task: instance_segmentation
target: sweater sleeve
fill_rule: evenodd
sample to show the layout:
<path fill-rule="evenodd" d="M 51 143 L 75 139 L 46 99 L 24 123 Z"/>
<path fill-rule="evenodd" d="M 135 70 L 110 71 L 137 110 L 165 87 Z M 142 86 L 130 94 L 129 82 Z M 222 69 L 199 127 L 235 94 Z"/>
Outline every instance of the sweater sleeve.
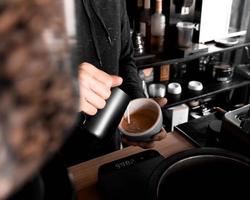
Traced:
<path fill-rule="evenodd" d="M 143 97 L 145 97 L 143 92 L 142 85 L 142 81 L 138 75 L 138 72 L 135 63 L 133 55 L 134 54 L 132 41 L 130 35 L 130 26 L 127 14 L 126 7 L 126 2 L 125 0 L 121 0 L 121 20 L 122 18 L 121 27 L 121 51 L 119 63 L 120 68 L 119 71 L 120 76 L 122 76 L 124 81 L 123 84 L 121 88 L 133 99 Z"/>

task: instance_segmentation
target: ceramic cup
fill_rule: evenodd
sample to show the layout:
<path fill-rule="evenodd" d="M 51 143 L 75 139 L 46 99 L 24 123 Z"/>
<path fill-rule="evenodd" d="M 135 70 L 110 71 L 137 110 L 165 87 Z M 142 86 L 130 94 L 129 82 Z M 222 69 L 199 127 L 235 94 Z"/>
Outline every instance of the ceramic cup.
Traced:
<path fill-rule="evenodd" d="M 130 101 L 130 102 L 118 127 L 122 135 L 123 134 L 128 139 L 132 141 L 150 141 L 154 135 L 160 132 L 162 127 L 163 120 L 161 108 L 160 107 L 154 100 L 146 98 L 140 98 Z"/>
<path fill-rule="evenodd" d="M 149 85 L 148 89 L 150 97 L 165 97 L 166 91 L 166 86 L 164 84 L 158 83 L 153 83 Z"/>

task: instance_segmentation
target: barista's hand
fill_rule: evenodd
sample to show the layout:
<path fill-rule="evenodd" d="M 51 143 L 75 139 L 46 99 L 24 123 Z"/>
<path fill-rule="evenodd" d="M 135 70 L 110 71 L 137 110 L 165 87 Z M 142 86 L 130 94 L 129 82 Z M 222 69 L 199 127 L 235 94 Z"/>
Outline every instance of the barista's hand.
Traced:
<path fill-rule="evenodd" d="M 154 100 L 161 106 L 159 107 L 164 107 L 167 103 L 168 102 L 167 98 L 161 97 L 157 97 L 155 98 L 151 98 Z"/>
<path fill-rule="evenodd" d="M 127 145 L 138 146 L 139 146 L 146 149 L 149 148 L 153 148 L 156 144 L 157 141 L 161 141 L 163 139 L 167 136 L 167 133 L 165 129 L 163 128 L 162 127 L 161 131 L 152 138 L 152 141 L 148 142 L 136 142 L 128 140 L 126 137 L 122 137 L 122 142 Z"/>
<path fill-rule="evenodd" d="M 122 137 L 122 142 L 127 145 L 138 146 L 139 146 L 143 148 L 153 148 L 156 144 L 157 141 L 160 141 L 165 138 L 167 133 L 165 129 L 163 128 L 162 127 L 161 131 L 152 138 L 152 141 L 148 142 L 136 142 L 128 140 L 126 137 Z M 159 98 L 151 98 L 154 100 L 161 106 L 159 107 L 162 107 L 166 105 L 168 101 L 167 98 L 161 97 L 157 97 Z"/>
<path fill-rule="evenodd" d="M 80 98 L 79 109 L 85 113 L 89 115 L 94 115 L 96 114 L 98 109 L 100 109 L 104 108 L 106 104 L 106 100 L 110 97 L 111 93 L 111 88 L 114 87 L 121 85 L 123 81 L 121 77 L 110 75 L 98 69 L 94 66 L 88 63 L 84 63 L 79 66 L 78 78 L 79 82 L 79 90 Z"/>

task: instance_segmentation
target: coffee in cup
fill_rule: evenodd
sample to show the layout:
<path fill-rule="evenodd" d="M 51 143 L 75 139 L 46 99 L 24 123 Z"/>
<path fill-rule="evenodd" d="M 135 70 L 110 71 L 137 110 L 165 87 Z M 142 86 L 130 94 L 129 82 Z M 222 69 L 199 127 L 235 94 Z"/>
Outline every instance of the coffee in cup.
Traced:
<path fill-rule="evenodd" d="M 152 127 L 155 122 L 157 118 L 157 112 L 149 109 L 144 108 L 139 110 L 138 110 L 131 114 L 130 115 L 130 119 L 129 117 L 125 117 L 123 121 L 122 119 L 122 125 L 120 126 L 124 127 L 124 129 L 130 133 L 138 134 L 136 133 L 141 132 L 148 130 L 151 126 Z"/>
<path fill-rule="evenodd" d="M 119 125 L 119 129 L 124 136 L 133 141 L 150 141 L 154 135 L 160 132 L 162 127 L 162 115 L 160 106 L 153 100 L 151 99 L 144 98 L 140 98 L 138 99 L 132 100 L 129 104 L 121 121 Z"/>

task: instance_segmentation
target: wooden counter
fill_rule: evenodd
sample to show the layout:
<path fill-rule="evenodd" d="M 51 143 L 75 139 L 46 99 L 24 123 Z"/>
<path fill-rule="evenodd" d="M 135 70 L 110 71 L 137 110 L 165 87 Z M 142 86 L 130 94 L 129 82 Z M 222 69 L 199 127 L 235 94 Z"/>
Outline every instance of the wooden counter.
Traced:
<path fill-rule="evenodd" d="M 96 188 L 97 181 L 98 167 L 106 163 L 140 152 L 145 150 L 139 147 L 133 147 L 131 146 L 118 151 L 113 152 L 109 154 L 99 157 L 89 161 L 84 162 L 69 168 L 69 171 L 78 194 L 78 200 L 100 200 L 102 199 Z M 154 149 L 158 151 L 165 157 L 167 157 L 180 151 L 192 148 L 192 145 L 183 137 L 177 132 L 168 133 L 167 137 L 161 141 L 157 142 Z"/>

